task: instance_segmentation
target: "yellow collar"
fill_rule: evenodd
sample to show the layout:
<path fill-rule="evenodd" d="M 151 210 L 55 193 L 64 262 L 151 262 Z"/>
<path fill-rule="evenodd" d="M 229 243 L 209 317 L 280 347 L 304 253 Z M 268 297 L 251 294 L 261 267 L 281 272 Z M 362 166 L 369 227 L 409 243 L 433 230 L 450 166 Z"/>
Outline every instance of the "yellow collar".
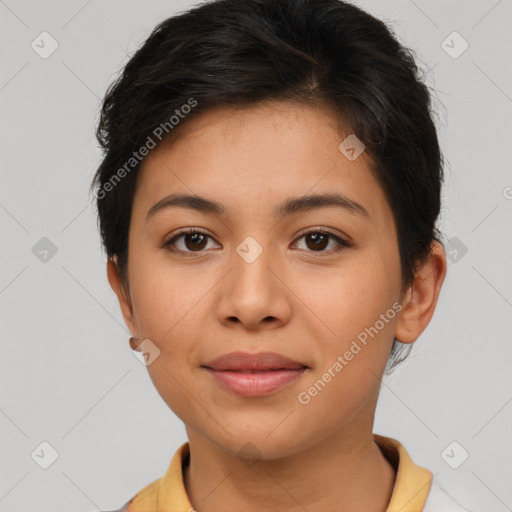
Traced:
<path fill-rule="evenodd" d="M 430 490 L 432 479 L 432 472 L 414 463 L 401 443 L 391 438 L 373 434 L 374 440 L 388 460 L 398 469 L 392 496 L 386 512 L 422 512 Z M 189 453 L 189 446 L 188 442 L 181 445 L 175 453 L 167 470 L 163 477 L 152 482 L 135 495 L 123 508 L 126 512 L 185 512 L 193 510 L 185 489 L 183 479 L 183 465 L 188 461 Z"/>

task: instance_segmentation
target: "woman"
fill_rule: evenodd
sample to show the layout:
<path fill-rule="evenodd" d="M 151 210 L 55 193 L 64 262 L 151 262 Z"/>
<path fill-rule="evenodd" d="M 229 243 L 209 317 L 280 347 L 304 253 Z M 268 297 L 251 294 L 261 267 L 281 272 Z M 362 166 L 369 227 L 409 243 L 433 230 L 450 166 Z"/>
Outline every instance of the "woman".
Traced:
<path fill-rule="evenodd" d="M 135 494 L 121 509 L 130 512 L 196 510 L 200 512 L 282 510 L 441 512 L 465 510 L 441 490 L 430 471 L 415 464 L 399 441 L 371 432 L 382 376 L 402 359 L 402 348 L 410 348 L 431 320 L 446 272 L 446 258 L 437 228 L 443 170 L 428 88 L 420 80 L 414 59 L 383 23 L 353 5 L 337 0 L 223 0 L 206 3 L 161 23 L 132 58 L 105 97 L 97 135 L 105 153 L 94 180 L 102 239 L 108 257 L 107 274 L 131 334 L 130 347 L 141 352 L 153 383 L 168 406 L 185 424 L 188 440 L 176 452 L 165 475 Z"/>

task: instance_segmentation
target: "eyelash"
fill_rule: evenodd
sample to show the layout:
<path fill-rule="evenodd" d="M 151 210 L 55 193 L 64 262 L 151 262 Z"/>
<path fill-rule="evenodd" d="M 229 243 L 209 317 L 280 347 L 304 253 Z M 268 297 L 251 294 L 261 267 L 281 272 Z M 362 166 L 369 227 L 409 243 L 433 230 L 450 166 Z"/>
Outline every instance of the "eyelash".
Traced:
<path fill-rule="evenodd" d="M 171 246 L 181 237 L 188 234 L 200 234 L 213 239 L 208 233 L 199 228 L 186 228 L 172 236 L 172 237 L 164 242 L 161 247 L 174 253 L 180 253 L 186 257 L 205 252 L 204 250 L 196 251 L 184 251 Z M 322 234 L 330 237 L 340 244 L 338 248 L 327 251 L 317 251 L 307 250 L 307 251 L 318 255 L 321 257 L 331 255 L 339 252 L 348 247 L 351 247 L 352 244 L 346 240 L 323 228 L 315 228 L 300 235 L 297 239 L 298 240 L 312 234 Z"/>

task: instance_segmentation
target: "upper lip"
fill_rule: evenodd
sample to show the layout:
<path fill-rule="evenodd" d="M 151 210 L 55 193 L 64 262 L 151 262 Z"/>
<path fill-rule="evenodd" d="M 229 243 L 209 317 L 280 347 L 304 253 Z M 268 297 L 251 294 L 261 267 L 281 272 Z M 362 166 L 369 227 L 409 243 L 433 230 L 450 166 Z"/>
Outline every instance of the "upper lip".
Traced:
<path fill-rule="evenodd" d="M 203 366 L 217 371 L 232 370 L 267 370 L 290 369 L 301 369 L 308 367 L 301 363 L 276 353 L 272 352 L 246 353 L 248 352 L 232 352 L 217 358 L 203 365 Z"/>

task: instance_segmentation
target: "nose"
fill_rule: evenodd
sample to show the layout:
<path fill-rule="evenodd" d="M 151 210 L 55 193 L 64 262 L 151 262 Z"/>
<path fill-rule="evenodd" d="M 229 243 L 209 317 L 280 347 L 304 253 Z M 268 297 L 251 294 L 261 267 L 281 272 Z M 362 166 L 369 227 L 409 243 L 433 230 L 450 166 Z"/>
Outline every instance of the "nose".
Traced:
<path fill-rule="evenodd" d="M 289 322 L 292 310 L 290 299 L 291 291 L 284 281 L 280 270 L 282 266 L 274 252 L 268 248 L 264 248 L 255 259 L 244 257 L 243 246 L 231 258 L 231 270 L 221 286 L 221 295 L 217 308 L 218 321 L 227 326 L 253 331 L 258 330 L 267 330 L 277 328 Z"/>

